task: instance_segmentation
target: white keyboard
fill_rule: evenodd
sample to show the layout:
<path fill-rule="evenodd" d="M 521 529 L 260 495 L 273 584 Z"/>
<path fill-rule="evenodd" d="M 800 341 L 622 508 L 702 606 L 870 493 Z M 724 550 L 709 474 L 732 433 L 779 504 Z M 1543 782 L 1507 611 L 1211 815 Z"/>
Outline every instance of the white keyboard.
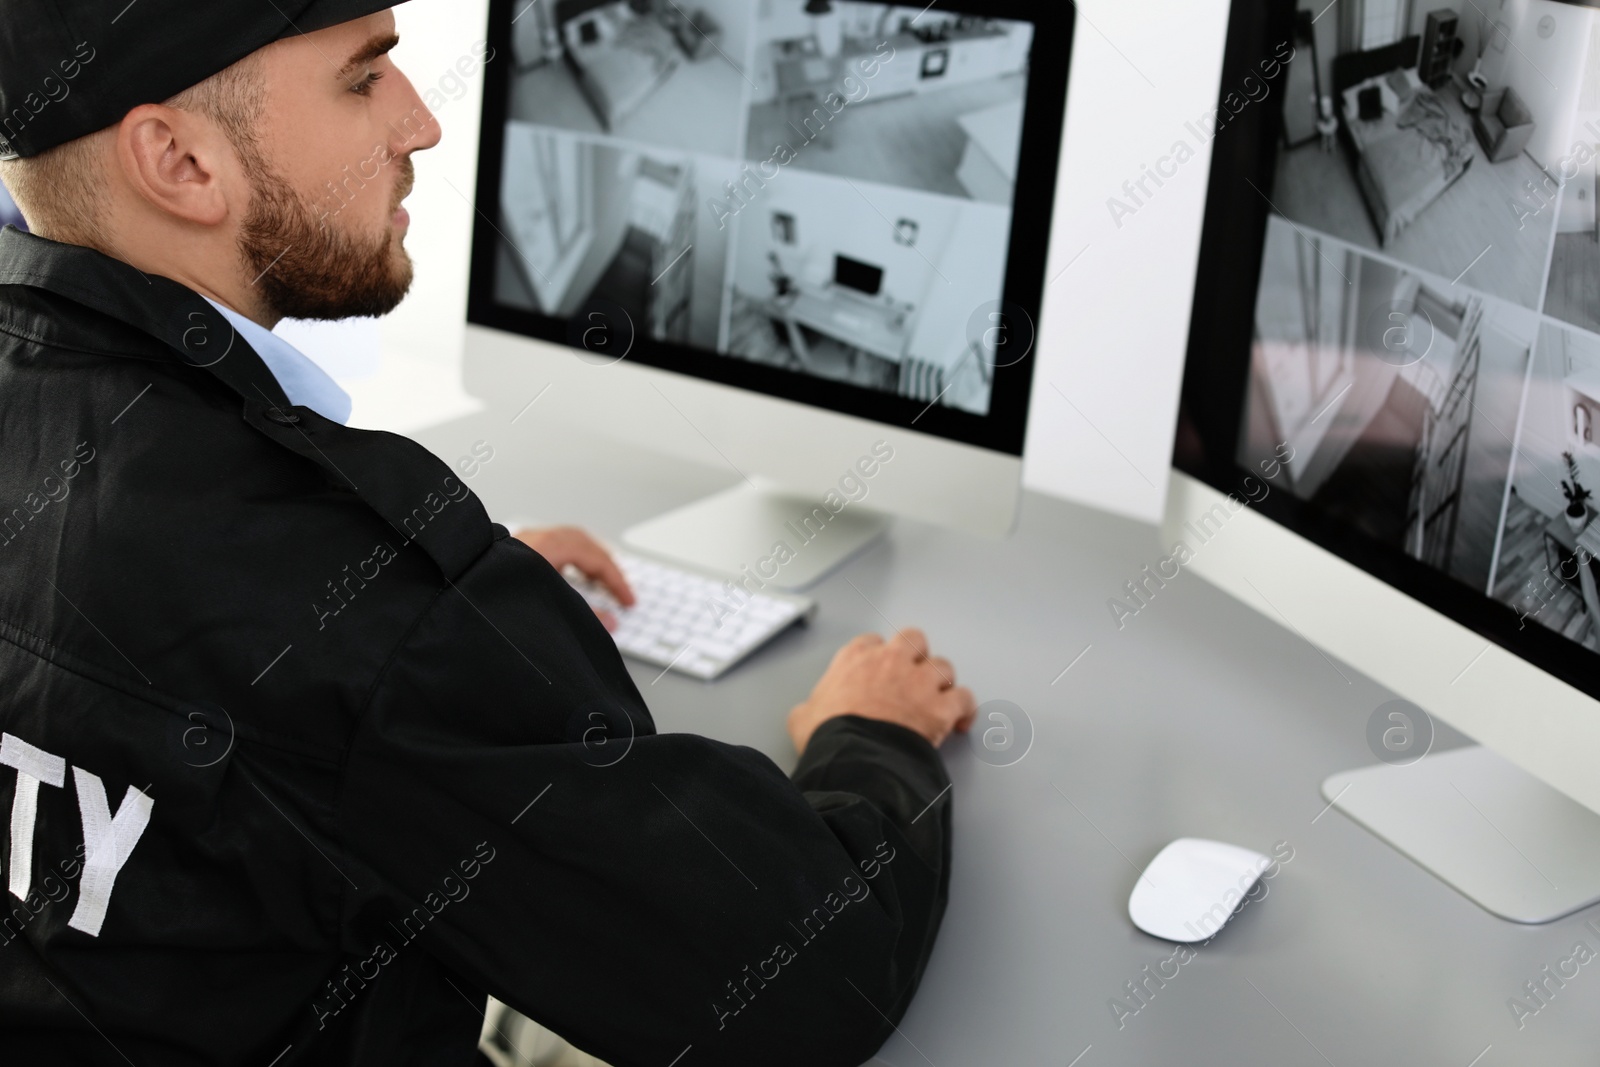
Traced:
<path fill-rule="evenodd" d="M 610 595 L 591 583 L 579 581 L 572 583 L 592 606 L 615 614 L 619 625 L 613 636 L 624 655 L 704 680 L 714 680 L 796 622 L 807 621 L 815 614 L 815 602 L 808 598 L 766 591 L 753 594 L 727 582 L 629 553 L 612 552 L 635 594 L 636 606 L 623 610 Z"/>

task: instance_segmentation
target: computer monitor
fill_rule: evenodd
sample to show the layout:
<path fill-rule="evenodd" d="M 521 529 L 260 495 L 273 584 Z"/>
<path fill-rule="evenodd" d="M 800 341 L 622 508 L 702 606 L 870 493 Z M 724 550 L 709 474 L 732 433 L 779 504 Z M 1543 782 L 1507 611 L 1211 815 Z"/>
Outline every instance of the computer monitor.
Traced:
<path fill-rule="evenodd" d="M 0 227 L 11 225 L 26 230 L 26 224 L 21 212 L 5 188 L 0 185 Z"/>
<path fill-rule="evenodd" d="M 884 270 L 845 256 L 837 256 L 834 279 L 837 284 L 869 296 L 876 296 L 881 292 L 884 275 Z"/>
<path fill-rule="evenodd" d="M 493 1 L 488 45 L 505 60 L 487 66 L 470 289 L 466 379 L 469 392 L 514 414 L 548 388 L 548 397 L 527 417 L 571 419 L 640 445 L 727 469 L 735 489 L 624 533 L 629 545 L 723 574 L 771 557 L 781 541 L 792 550 L 773 582 L 803 588 L 869 541 L 896 514 L 996 537 L 1013 527 L 1063 133 L 1074 10 L 1053 0 L 941 0 L 929 5 L 728 0 L 625 2 L 618 0 Z M 928 75 L 922 60 L 930 48 L 948 53 L 949 64 Z"/>
<path fill-rule="evenodd" d="M 1166 532 L 1175 550 L 1167 568 L 1196 571 L 1316 645 L 1327 661 L 1308 668 L 1306 685 L 1349 686 L 1352 667 L 1398 693 L 1401 703 L 1357 710 L 1379 764 L 1328 778 L 1324 798 L 1497 915 L 1524 922 L 1549 921 L 1600 899 L 1600 596 L 1595 592 L 1600 530 L 1591 490 L 1600 488 L 1600 300 L 1594 165 L 1600 117 L 1600 49 L 1591 51 L 1600 15 L 1587 5 L 1531 0 L 1488 17 L 1395 4 L 1356 20 L 1325 12 L 1325 0 L 1234 0 L 1225 63 L 1210 185 Z M 1427 752 L 1434 717 L 1481 743 L 1448 753 Z"/>

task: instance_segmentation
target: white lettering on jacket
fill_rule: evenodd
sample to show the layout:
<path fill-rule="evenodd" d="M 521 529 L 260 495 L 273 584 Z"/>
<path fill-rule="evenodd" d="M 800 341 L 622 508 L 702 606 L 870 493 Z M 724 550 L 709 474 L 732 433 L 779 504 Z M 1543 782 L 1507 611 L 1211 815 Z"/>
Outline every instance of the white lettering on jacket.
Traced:
<path fill-rule="evenodd" d="M 97 937 L 103 924 L 116 878 L 148 824 L 154 801 L 141 791 L 129 785 L 114 818 L 110 813 L 103 783 L 95 774 L 73 766 L 87 852 L 78 903 L 67 926 Z"/>
<path fill-rule="evenodd" d="M 25 902 L 31 893 L 33 845 L 40 783 L 46 783 L 56 788 L 63 787 L 66 764 L 63 758 L 44 751 L 8 733 L 0 735 L 0 764 L 14 768 L 18 771 L 10 828 L 10 846 L 11 866 L 8 891 Z"/>
<path fill-rule="evenodd" d="M 78 902 L 67 925 L 91 936 L 99 936 L 117 877 L 150 822 L 154 799 L 130 785 L 114 815 L 110 811 L 104 784 L 99 777 L 76 766 L 72 767 L 85 843 L 85 858 Z M 11 824 L 11 868 L 8 883 L 10 893 L 25 902 L 31 893 L 33 842 L 38 809 L 38 793 L 41 782 L 61 789 L 65 780 L 66 760 L 6 733 L 0 735 L 0 764 L 17 769 Z"/>

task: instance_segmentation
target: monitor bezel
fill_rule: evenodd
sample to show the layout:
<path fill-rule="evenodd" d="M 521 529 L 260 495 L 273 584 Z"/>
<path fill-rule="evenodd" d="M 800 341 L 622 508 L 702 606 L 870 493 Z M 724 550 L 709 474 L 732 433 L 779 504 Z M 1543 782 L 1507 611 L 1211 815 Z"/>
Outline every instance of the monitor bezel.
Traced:
<path fill-rule="evenodd" d="M 1035 27 L 1003 297 L 1006 308 L 1020 308 L 1031 322 L 1008 325 L 1015 335 L 1025 330 L 1034 342 L 1025 358 L 990 370 L 994 383 L 989 414 L 984 415 L 761 365 L 696 348 L 637 337 L 626 359 L 652 368 L 887 424 L 1017 457 L 1024 446 L 1047 280 L 1046 276 L 1060 172 L 1071 55 L 1076 19 L 1074 6 L 1054 0 L 935 0 L 928 10 L 1031 22 Z M 495 300 L 496 257 L 503 239 L 497 224 L 510 84 L 513 75 L 512 22 L 526 0 L 491 0 L 486 54 L 501 58 L 486 65 L 468 293 L 467 322 L 571 349 L 572 323 L 504 305 Z"/>
<path fill-rule="evenodd" d="M 1252 507 L 1291 532 L 1328 551 L 1589 696 L 1600 700 L 1600 656 L 1533 621 L 1524 621 L 1517 610 L 1324 514 L 1239 462 L 1258 290 L 1282 121 L 1282 107 L 1248 107 L 1227 122 L 1215 139 L 1173 461 L 1175 468 Z M 1218 99 L 1252 75 L 1262 77 L 1260 64 L 1284 40 L 1293 41 L 1296 0 L 1233 0 Z M 1274 80 L 1269 100 L 1280 102 L 1287 67 Z"/>

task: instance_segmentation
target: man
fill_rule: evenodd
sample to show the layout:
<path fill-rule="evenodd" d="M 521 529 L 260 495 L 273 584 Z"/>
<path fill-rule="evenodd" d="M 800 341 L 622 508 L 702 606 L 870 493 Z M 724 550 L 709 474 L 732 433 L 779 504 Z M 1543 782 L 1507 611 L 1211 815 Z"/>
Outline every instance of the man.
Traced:
<path fill-rule="evenodd" d="M 573 530 L 507 536 L 449 469 L 409 440 L 344 428 L 349 403 L 323 373 L 267 331 L 280 319 L 386 314 L 405 294 L 412 271 L 403 247 L 412 155 L 437 143 L 438 127 L 393 63 L 394 17 L 375 0 L 235 0 L 230 3 L 0 1 L 0 172 L 35 233 L 0 233 L 0 804 L 10 811 L 0 923 L 0 1045 L 7 1063 L 261 1064 L 468 1064 L 490 993 L 614 1065 L 857 1065 L 894 1032 L 929 958 L 949 883 L 950 801 L 936 746 L 973 719 L 972 697 L 916 631 L 852 641 L 788 722 L 802 760 L 791 782 L 761 755 L 690 736 L 660 736 L 603 627 L 558 572 L 571 564 L 630 596 L 603 549 Z M 330 212 L 326 193 L 349 169 L 363 176 Z"/>

